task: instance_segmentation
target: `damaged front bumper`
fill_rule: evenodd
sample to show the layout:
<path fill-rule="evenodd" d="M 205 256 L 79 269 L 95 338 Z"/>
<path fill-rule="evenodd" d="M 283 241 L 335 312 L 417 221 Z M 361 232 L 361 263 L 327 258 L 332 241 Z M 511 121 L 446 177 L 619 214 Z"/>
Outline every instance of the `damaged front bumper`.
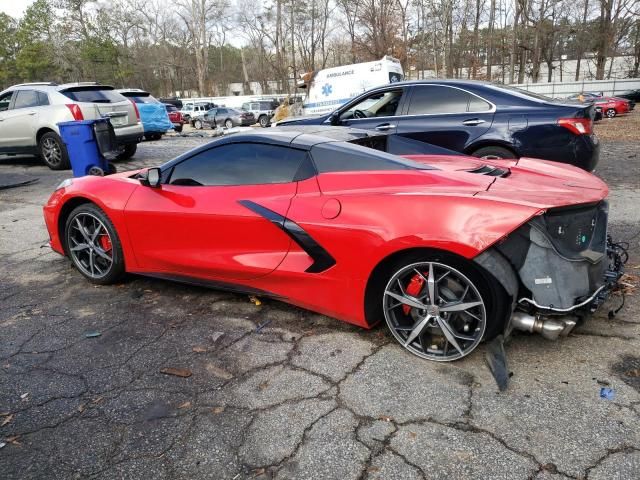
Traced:
<path fill-rule="evenodd" d="M 582 320 L 597 310 L 618 287 L 618 283 L 623 273 L 627 255 L 624 245 L 613 242 L 607 231 L 608 203 L 603 201 L 596 204 L 550 210 L 522 226 L 497 247 L 516 269 L 519 279 L 517 302 L 507 331 L 515 329 L 538 333 L 549 339 L 555 339 L 562 335 L 566 335 Z"/>

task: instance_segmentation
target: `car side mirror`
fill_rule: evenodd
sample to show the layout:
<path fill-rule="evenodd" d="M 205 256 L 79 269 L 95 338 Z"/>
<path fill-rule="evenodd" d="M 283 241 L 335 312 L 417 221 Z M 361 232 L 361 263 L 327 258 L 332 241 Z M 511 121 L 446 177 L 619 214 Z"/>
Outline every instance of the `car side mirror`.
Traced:
<path fill-rule="evenodd" d="M 340 124 L 340 117 L 338 113 L 332 113 L 329 120 L 331 125 L 336 126 Z"/>
<path fill-rule="evenodd" d="M 161 172 L 160 168 L 154 167 L 147 170 L 145 174 L 140 177 L 140 183 L 145 186 L 156 188 L 160 186 L 161 182 Z"/>

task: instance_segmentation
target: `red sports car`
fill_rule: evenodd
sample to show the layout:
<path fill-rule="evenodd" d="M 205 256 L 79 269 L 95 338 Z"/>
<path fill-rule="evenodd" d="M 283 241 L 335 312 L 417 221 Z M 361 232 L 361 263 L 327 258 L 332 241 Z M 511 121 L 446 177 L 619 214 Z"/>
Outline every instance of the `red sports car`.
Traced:
<path fill-rule="evenodd" d="M 443 361 L 459 359 L 473 351 L 483 338 L 491 338 L 512 328 L 539 332 L 551 339 L 571 330 L 577 319 L 600 305 L 621 275 L 621 260 L 607 237 L 607 187 L 600 179 L 576 167 L 538 160 L 486 160 L 457 155 L 413 154 L 408 140 L 344 128 L 302 127 L 295 129 L 225 136 L 155 168 L 101 177 L 88 176 L 66 180 L 56 189 L 43 210 L 53 249 L 69 258 L 90 282 L 106 284 L 120 280 L 126 272 L 273 297 L 367 328 L 384 320 L 395 338 L 409 351 L 427 359 Z"/>
<path fill-rule="evenodd" d="M 606 117 L 611 118 L 615 117 L 617 115 L 628 113 L 630 110 L 630 104 L 628 100 L 619 98 L 611 97 L 604 97 L 595 100 L 594 103 L 597 106 L 601 107 L 603 113 Z"/>

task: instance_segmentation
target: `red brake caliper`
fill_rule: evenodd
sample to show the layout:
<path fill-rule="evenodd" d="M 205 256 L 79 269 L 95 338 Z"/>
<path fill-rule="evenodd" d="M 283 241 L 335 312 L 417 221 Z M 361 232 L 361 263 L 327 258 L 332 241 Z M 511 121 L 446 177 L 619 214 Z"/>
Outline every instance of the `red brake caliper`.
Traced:
<path fill-rule="evenodd" d="M 109 252 L 112 248 L 112 245 L 110 239 L 108 235 L 101 235 L 99 239 L 99 242 L 101 247 L 105 252 Z"/>
<path fill-rule="evenodd" d="M 421 291 L 424 285 L 425 280 L 424 280 L 423 276 L 416 274 L 410 279 L 409 283 L 405 289 L 405 292 L 410 295 L 416 297 Z M 410 313 L 412 307 L 407 305 L 403 305 L 403 311 L 406 316 Z M 423 275 L 426 277 L 426 274 Z"/>

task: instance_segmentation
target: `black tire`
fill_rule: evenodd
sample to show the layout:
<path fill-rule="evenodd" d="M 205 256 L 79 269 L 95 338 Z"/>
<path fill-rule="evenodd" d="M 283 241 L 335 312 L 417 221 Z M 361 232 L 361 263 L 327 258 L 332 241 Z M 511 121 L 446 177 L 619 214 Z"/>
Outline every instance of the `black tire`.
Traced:
<path fill-rule="evenodd" d="M 233 121 L 230 119 L 226 119 L 224 123 L 225 128 L 229 129 L 233 128 Z"/>
<path fill-rule="evenodd" d="M 174 126 L 174 128 L 175 132 L 180 133 L 183 131 L 183 126 L 181 125 L 177 126 Z"/>
<path fill-rule="evenodd" d="M 491 340 L 503 331 L 510 314 L 511 303 L 504 289 L 492 275 L 465 259 L 451 253 L 435 251 L 419 251 L 406 254 L 389 263 L 379 271 L 367 290 L 365 301 L 365 311 L 367 320 L 371 325 L 384 320 L 393 335 L 391 327 L 384 314 L 383 301 L 388 282 L 393 278 L 395 274 L 410 265 L 425 262 L 432 262 L 444 265 L 456 270 L 472 282 L 478 291 L 484 303 L 486 314 L 484 330 L 481 341 Z M 427 358 L 411 349 L 407 348 L 411 353 Z M 468 353 L 477 348 L 475 344 Z M 399 341 L 398 337 L 392 335 Z"/>
<path fill-rule="evenodd" d="M 58 134 L 54 132 L 47 132 L 40 137 L 38 144 L 38 148 L 39 156 L 48 167 L 53 170 L 62 170 L 69 169 L 71 165 L 66 146 Z"/>
<path fill-rule="evenodd" d="M 517 158 L 515 154 L 510 150 L 506 148 L 498 146 L 486 146 L 488 147 L 483 147 L 473 152 L 472 155 L 479 158 L 492 159 L 513 159 Z"/>
<path fill-rule="evenodd" d="M 78 206 L 70 213 L 65 222 L 64 239 L 65 251 L 78 271 L 92 283 L 105 285 L 114 283 L 120 280 L 125 274 L 124 258 L 120 241 L 114 226 L 106 214 L 96 205 L 92 203 L 86 203 Z M 99 275 L 88 274 L 89 269 L 95 266 L 88 267 L 83 260 L 85 256 L 93 254 L 93 258 L 98 259 L 95 250 L 91 253 L 86 253 L 87 248 L 77 252 L 71 250 L 70 244 L 77 244 L 76 235 L 80 234 L 80 238 L 85 237 L 77 227 L 76 219 L 81 222 L 88 217 L 98 218 L 102 225 L 101 231 L 107 230 L 110 249 L 104 249 L 101 240 L 104 235 L 99 235 L 94 244 L 94 249 L 101 248 L 102 252 L 110 254 L 112 260 L 110 264 L 101 259 L 104 265 L 104 273 Z M 87 231 L 88 236 L 93 232 Z"/>
<path fill-rule="evenodd" d="M 117 173 L 117 169 L 115 165 L 112 163 L 108 163 L 108 167 L 107 174 L 109 174 L 109 175 Z"/>
<path fill-rule="evenodd" d="M 200 119 L 195 119 L 193 123 L 194 128 L 200 130 L 204 128 L 204 124 L 203 123 Z"/>
<path fill-rule="evenodd" d="M 133 157 L 135 154 L 137 150 L 137 144 L 127 144 L 122 146 L 121 147 L 121 151 L 117 154 L 116 159 L 119 160 L 127 160 Z"/>
<path fill-rule="evenodd" d="M 269 119 L 267 115 L 263 115 L 261 116 L 260 116 L 258 121 L 261 127 L 264 128 L 268 127 L 269 125 Z"/>
<path fill-rule="evenodd" d="M 617 114 L 616 110 L 612 108 L 610 108 L 606 110 L 606 114 L 607 118 L 614 118 Z"/>

